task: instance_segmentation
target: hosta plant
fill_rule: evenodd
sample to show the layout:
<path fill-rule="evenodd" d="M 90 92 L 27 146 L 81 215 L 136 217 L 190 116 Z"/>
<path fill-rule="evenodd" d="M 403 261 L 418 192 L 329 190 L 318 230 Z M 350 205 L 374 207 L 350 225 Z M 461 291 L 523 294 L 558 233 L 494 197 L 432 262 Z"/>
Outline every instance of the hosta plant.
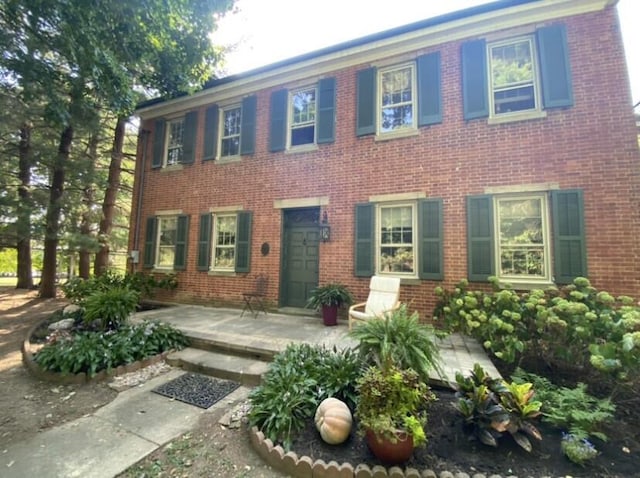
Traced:
<path fill-rule="evenodd" d="M 483 443 L 490 446 L 498 446 L 498 440 L 506 431 L 510 434 L 519 446 L 528 451 L 533 450 L 529 438 L 542 439 L 541 434 L 532 422 L 540 415 L 541 402 L 533 400 L 534 394 L 531 383 L 518 384 L 514 383 L 508 383 L 503 380 L 491 378 L 479 364 L 475 364 L 473 372 L 466 378 L 460 372 L 456 373 L 456 385 L 458 400 L 456 407 L 464 418 L 466 425 L 472 429 L 472 433 Z"/>

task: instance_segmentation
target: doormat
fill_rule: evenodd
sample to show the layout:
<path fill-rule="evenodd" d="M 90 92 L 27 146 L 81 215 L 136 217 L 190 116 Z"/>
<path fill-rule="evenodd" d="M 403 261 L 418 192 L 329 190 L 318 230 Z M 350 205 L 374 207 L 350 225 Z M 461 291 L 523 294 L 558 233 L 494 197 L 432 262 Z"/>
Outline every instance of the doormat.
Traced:
<path fill-rule="evenodd" d="M 210 407 L 240 386 L 237 382 L 209 377 L 193 373 L 187 373 L 179 377 L 155 388 L 152 392 L 177 400 L 206 409 Z"/>

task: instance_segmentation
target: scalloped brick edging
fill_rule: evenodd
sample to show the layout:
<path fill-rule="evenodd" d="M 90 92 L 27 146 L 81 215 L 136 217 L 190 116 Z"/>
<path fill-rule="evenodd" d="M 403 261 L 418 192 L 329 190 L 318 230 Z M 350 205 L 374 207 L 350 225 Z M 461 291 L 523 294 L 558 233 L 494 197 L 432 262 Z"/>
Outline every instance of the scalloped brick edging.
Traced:
<path fill-rule="evenodd" d="M 501 475 L 493 474 L 488 476 L 481 473 L 469 474 L 460 472 L 452 473 L 448 471 L 443 471 L 439 474 L 430 469 L 422 470 L 409 467 L 404 469 L 397 466 L 387 468 L 377 465 L 371 467 L 365 464 L 354 465 L 349 463 L 339 464 L 335 461 L 326 462 L 320 459 L 314 461 L 308 456 L 299 457 L 294 451 L 287 452 L 279 445 L 274 446 L 273 442 L 254 426 L 249 431 L 251 445 L 259 456 L 270 466 L 295 478 L 502 478 Z M 505 478 L 518 478 L 512 475 Z"/>
<path fill-rule="evenodd" d="M 45 381 L 62 385 L 71 384 L 97 383 L 117 376 L 136 371 L 164 360 L 171 351 L 166 351 L 160 354 L 142 360 L 119 366 L 117 368 L 108 370 L 102 370 L 92 377 L 83 372 L 76 374 L 65 374 L 52 372 L 44 370 L 35 362 L 33 347 L 30 341 L 30 337 L 43 322 L 39 322 L 29 329 L 21 347 L 23 362 L 29 371 L 36 377 Z"/>

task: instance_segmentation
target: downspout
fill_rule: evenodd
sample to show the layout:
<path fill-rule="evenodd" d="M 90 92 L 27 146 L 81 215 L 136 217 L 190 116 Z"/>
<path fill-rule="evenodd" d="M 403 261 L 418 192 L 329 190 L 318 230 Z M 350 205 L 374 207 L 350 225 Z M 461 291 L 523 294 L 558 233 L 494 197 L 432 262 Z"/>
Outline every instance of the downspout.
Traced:
<path fill-rule="evenodd" d="M 142 161 L 138 191 L 136 210 L 136 215 L 134 233 L 133 250 L 138 252 L 138 262 L 132 264 L 134 272 L 141 260 L 139 245 L 140 224 L 142 203 L 144 188 L 144 184 L 145 172 L 147 157 L 148 140 L 149 130 L 141 129 L 139 135 L 139 141 L 143 140 L 142 155 Z"/>

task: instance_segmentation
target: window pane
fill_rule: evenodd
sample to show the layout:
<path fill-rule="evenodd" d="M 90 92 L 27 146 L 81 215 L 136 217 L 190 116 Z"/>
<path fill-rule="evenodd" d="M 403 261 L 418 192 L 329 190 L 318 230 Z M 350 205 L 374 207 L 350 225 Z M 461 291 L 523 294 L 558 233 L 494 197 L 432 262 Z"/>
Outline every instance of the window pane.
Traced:
<path fill-rule="evenodd" d="M 491 72 L 494 101 L 494 113 L 499 114 L 536 108 L 535 99 L 534 83 L 535 77 L 532 56 L 532 43 L 527 39 L 500 46 L 491 47 Z"/>
<path fill-rule="evenodd" d="M 541 198 L 524 198 L 522 199 L 504 199 L 498 201 L 498 208 L 500 260 L 500 274 L 511 276 L 532 276 L 545 277 L 547 273 L 545 269 L 545 254 L 543 212 L 544 207 Z"/>
<path fill-rule="evenodd" d="M 231 216 L 216 216 L 215 232 L 214 259 L 213 269 L 233 269 L 235 265 L 236 224 L 236 215 Z"/>
<path fill-rule="evenodd" d="M 175 254 L 175 247 L 177 235 L 177 217 L 171 217 L 169 218 L 160 218 L 159 223 L 158 255 L 157 266 L 162 267 L 173 267 Z"/>
<path fill-rule="evenodd" d="M 296 128 L 292 129 L 291 134 L 291 145 L 293 146 L 306 144 L 310 144 L 314 143 L 315 126 L 314 125 L 306 127 L 300 128 Z"/>
<path fill-rule="evenodd" d="M 414 269 L 413 221 L 413 208 L 410 206 L 399 206 L 397 207 L 384 207 L 380 209 L 381 226 L 380 233 L 380 267 L 382 272 L 390 272 L 413 273 Z"/>
<path fill-rule="evenodd" d="M 239 107 L 223 110 L 223 122 L 221 140 L 220 156 L 222 157 L 235 156 L 239 154 L 239 150 L 241 126 L 241 108 Z"/>
<path fill-rule="evenodd" d="M 233 138 L 222 139 L 222 147 L 221 156 L 224 157 L 230 156 L 234 156 L 239 154 L 239 147 L 240 141 L 238 136 Z"/>
<path fill-rule="evenodd" d="M 381 132 L 387 132 L 402 128 L 413 126 L 413 103 L 412 67 L 407 67 L 402 68 L 381 73 L 381 94 L 380 103 L 382 107 L 380 112 L 381 116 L 381 121 L 380 126 Z"/>
<path fill-rule="evenodd" d="M 169 122 L 169 132 L 167 152 L 167 165 L 178 164 L 182 159 L 182 152 L 184 129 L 184 119 Z"/>
<path fill-rule="evenodd" d="M 316 97 L 315 89 L 306 90 L 297 92 L 292 95 L 292 106 L 293 110 L 292 119 L 292 124 L 297 125 L 302 123 L 315 122 Z"/>

